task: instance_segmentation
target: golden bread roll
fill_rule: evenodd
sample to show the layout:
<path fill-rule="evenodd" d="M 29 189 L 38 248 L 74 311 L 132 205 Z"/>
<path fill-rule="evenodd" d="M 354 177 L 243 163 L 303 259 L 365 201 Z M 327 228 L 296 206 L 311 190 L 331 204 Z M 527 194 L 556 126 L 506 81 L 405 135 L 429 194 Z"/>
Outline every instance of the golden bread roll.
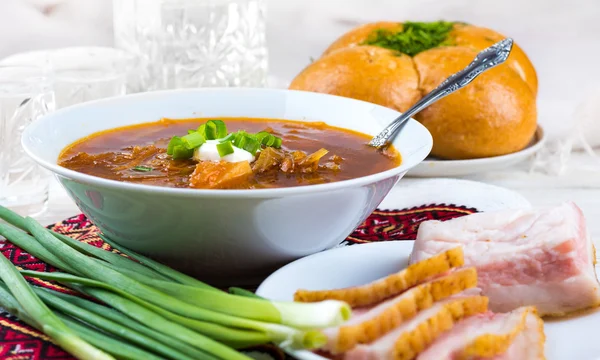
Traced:
<path fill-rule="evenodd" d="M 471 47 L 480 51 L 505 38 L 505 36 L 490 29 L 461 23 L 454 23 L 452 32 L 448 32 L 447 45 L 466 46 Z M 395 32 L 402 31 L 403 27 L 402 23 L 396 22 L 376 22 L 362 25 L 351 30 L 343 35 L 330 45 L 324 53 L 325 55 L 341 48 L 358 46 L 367 41 L 372 34 L 378 30 L 383 30 Z M 523 50 L 514 42 L 511 53 L 505 63 L 512 67 L 530 87 L 535 96 L 537 95 L 538 85 L 537 75 L 533 65 Z"/>
<path fill-rule="evenodd" d="M 466 87 L 434 103 L 415 116 L 431 132 L 434 141 L 432 155 L 437 157 L 449 159 L 465 159 L 495 156 L 516 152 L 526 147 L 534 136 L 537 127 L 535 98 L 529 87 L 511 67 L 501 65 L 482 74 Z M 431 91 L 450 75 L 462 69 L 470 63 L 477 54 L 477 50 L 465 47 L 445 47 L 428 50 L 417 55 L 413 59 L 420 77 L 420 88 L 425 92 Z"/>
<path fill-rule="evenodd" d="M 451 41 L 457 46 L 468 46 L 480 51 L 507 37 L 490 29 L 470 25 L 456 24 L 453 31 L 450 34 Z M 510 67 L 528 84 L 534 95 L 537 95 L 538 87 L 538 81 L 535 69 L 525 52 L 514 42 L 512 49 L 506 63 Z"/>
<path fill-rule="evenodd" d="M 419 79 L 411 57 L 378 47 L 368 46 L 355 47 L 339 49 L 319 59 L 311 64 L 298 75 L 291 83 L 290 89 L 311 91 L 336 95 L 362 100 L 388 107 L 400 111 L 406 110 L 421 98 L 421 94 L 418 88 Z"/>
<path fill-rule="evenodd" d="M 489 29 L 460 23 L 440 21 L 427 23 L 403 22 L 379 22 L 363 25 L 350 31 L 331 44 L 322 57 L 308 66 L 292 81 L 290 89 L 303 90 L 344 96 L 374 103 L 403 112 L 448 77 L 468 65 L 481 50 L 504 38 L 501 34 Z M 522 49 L 514 43 L 512 51 L 505 63 L 483 74 L 465 88 L 435 103 L 416 116 L 432 133 L 434 140 L 432 155 L 445 159 L 464 159 L 488 157 L 508 154 L 524 149 L 534 137 L 537 124 L 536 104 L 537 88 L 537 77 L 534 67 Z"/>

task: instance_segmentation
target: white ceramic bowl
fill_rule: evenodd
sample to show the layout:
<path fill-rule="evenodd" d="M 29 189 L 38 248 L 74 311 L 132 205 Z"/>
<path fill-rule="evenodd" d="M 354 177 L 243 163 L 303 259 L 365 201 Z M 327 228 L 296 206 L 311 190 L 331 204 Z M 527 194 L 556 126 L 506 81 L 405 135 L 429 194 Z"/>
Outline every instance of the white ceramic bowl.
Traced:
<path fill-rule="evenodd" d="M 290 188 L 247 190 L 205 190 L 168 188 L 113 181 L 83 174 L 57 166 L 57 159 L 62 149 L 78 139 L 99 131 L 127 125 L 156 121 L 162 117 L 177 118 L 202 117 L 258 117 L 323 122 L 373 135 L 398 116 L 398 112 L 373 104 L 336 96 L 290 90 L 229 88 L 225 89 L 203 89 L 150 92 L 90 102 L 59 110 L 33 123 L 24 131 L 22 143 L 26 152 L 37 162 L 54 173 L 84 214 L 88 216 L 105 234 L 122 245 L 155 258 L 183 271 L 216 284 L 254 285 L 276 268 L 295 259 L 336 246 L 346 238 L 380 203 L 399 179 L 410 169 L 425 159 L 432 147 L 432 139 L 427 129 L 412 119 L 393 143 L 403 156 L 403 163 L 396 168 L 369 176 L 333 183 Z"/>

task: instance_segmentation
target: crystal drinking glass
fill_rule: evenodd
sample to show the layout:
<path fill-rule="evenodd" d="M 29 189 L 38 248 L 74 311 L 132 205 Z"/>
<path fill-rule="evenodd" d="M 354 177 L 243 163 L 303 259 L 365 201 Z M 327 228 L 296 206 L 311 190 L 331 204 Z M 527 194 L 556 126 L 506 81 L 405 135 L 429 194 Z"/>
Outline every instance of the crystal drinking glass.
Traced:
<path fill-rule="evenodd" d="M 265 0 L 113 0 L 115 46 L 135 54 L 139 61 L 138 76 L 140 80 L 136 91 L 198 87 L 262 87 L 267 85 L 268 58 L 267 58 L 265 14 L 266 8 Z"/>
<path fill-rule="evenodd" d="M 106 47 L 69 47 L 43 51 L 20 53 L 3 60 L 0 65 L 29 65 L 43 67 L 48 69 L 55 92 L 57 109 L 83 102 L 126 94 L 130 84 L 139 84 L 133 71 L 136 65 L 136 57 L 125 51 L 118 49 Z"/>
<path fill-rule="evenodd" d="M 44 211 L 47 203 L 50 173 L 36 164 L 30 157 L 25 154 L 21 146 L 21 134 L 26 126 L 40 117 L 54 110 L 54 95 L 44 67 L 28 66 L 0 66 L 0 205 L 10 208 L 24 215 L 34 216 Z"/>
<path fill-rule="evenodd" d="M 84 102 L 109 97 L 125 95 L 127 90 L 128 77 L 133 66 L 133 57 L 121 50 L 111 48 L 93 47 L 75 47 L 54 50 L 48 53 L 48 62 L 52 75 L 53 86 L 56 96 L 56 106 L 60 108 Z"/>

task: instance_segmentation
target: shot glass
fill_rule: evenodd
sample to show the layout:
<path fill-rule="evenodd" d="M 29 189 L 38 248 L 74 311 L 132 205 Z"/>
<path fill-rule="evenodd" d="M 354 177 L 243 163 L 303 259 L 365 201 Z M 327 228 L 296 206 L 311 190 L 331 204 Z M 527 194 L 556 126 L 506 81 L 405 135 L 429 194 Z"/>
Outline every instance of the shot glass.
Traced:
<path fill-rule="evenodd" d="M 0 65 L 0 205 L 10 208 L 24 215 L 34 216 L 43 212 L 47 206 L 49 181 L 52 175 L 46 170 L 37 165 L 23 150 L 21 144 L 21 133 L 27 125 L 48 113 L 53 111 L 55 106 L 54 95 L 46 70 L 42 67 L 34 66 L 8 66 Z"/>

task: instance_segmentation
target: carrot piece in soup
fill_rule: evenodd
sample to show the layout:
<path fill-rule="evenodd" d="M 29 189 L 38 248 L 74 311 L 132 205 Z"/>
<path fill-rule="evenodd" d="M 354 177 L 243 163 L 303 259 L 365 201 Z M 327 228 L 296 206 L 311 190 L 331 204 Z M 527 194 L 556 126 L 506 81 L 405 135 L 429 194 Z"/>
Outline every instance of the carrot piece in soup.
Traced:
<path fill-rule="evenodd" d="M 212 189 L 240 187 L 249 180 L 248 179 L 252 174 L 252 170 L 248 161 L 231 163 L 223 161 L 219 162 L 205 161 L 197 163 L 195 170 L 190 177 L 190 186 L 194 188 L 207 189 Z"/>

